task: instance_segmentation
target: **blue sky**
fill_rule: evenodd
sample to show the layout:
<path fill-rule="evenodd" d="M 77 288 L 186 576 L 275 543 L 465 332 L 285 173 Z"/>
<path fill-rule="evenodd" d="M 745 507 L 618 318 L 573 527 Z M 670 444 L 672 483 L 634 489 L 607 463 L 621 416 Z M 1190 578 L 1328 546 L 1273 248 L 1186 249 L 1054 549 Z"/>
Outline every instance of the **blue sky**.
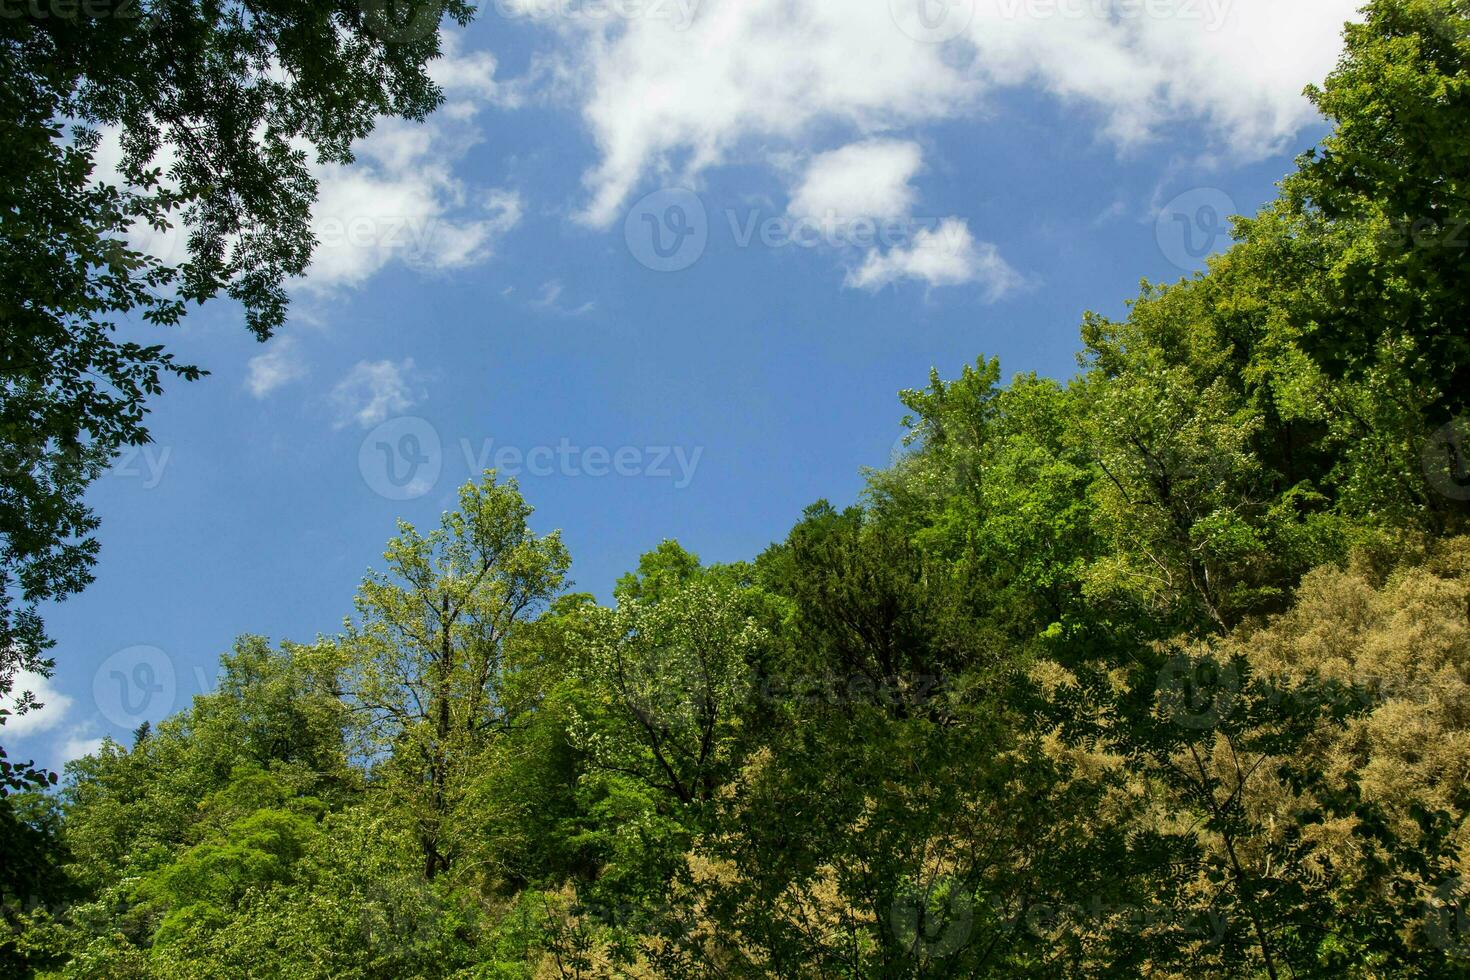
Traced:
<path fill-rule="evenodd" d="M 574 558 L 575 588 L 606 597 L 615 578 L 666 537 L 713 561 L 748 558 L 781 537 L 812 500 L 855 501 L 863 467 L 885 465 L 901 432 L 897 391 L 991 354 L 1010 372 L 1071 375 L 1083 310 L 1121 314 L 1141 279 L 1172 280 L 1198 267 L 1207 248 L 1224 246 L 1216 214 L 1254 210 L 1324 129 L 1299 92 L 1331 68 L 1350 1 L 1289 5 L 1260 0 L 892 0 L 624 0 L 595 7 L 572 0 L 499 0 L 454 38 L 438 71 L 449 102 L 426 126 L 385 126 L 348 169 L 323 169 L 317 265 L 296 289 L 293 322 L 270 345 L 256 345 L 229 304 L 205 307 L 170 339 L 176 352 L 214 372 L 153 402 L 153 446 L 121 459 L 90 496 L 103 522 L 96 584 L 48 613 L 59 669 L 41 689 L 47 709 L 5 727 L 11 753 L 57 766 L 100 740 L 180 709 L 213 684 L 218 656 L 243 632 L 303 641 L 339 629 L 364 571 L 377 562 L 398 517 L 430 526 L 481 464 L 517 471 L 539 530 L 561 529 Z M 176 241 L 147 242 L 166 256 Z"/>

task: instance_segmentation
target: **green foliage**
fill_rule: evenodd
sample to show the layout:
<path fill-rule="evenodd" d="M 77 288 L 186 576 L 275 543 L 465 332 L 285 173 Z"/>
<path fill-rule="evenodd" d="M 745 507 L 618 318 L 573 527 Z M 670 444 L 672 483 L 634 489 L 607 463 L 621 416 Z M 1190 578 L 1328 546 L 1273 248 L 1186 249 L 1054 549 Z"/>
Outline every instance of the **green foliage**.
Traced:
<path fill-rule="evenodd" d="M 738 759 L 740 719 L 764 633 L 745 613 L 738 591 L 698 579 L 673 586 L 659 579 L 660 589 L 644 588 L 643 593 L 657 598 L 637 599 L 624 592 L 616 609 L 593 612 L 580 680 L 590 696 L 572 722 L 573 740 L 598 770 L 630 777 L 686 806 L 709 801 Z"/>
<path fill-rule="evenodd" d="M 390 572 L 369 574 L 356 601 L 360 620 L 349 623 L 339 646 L 347 671 L 348 702 L 354 711 L 357 749 L 376 777 L 416 823 L 428 878 L 450 868 L 459 847 L 451 829 L 471 772 L 493 731 L 513 723 L 512 704 L 501 697 L 506 642 L 515 630 L 561 590 L 570 561 L 557 533 L 537 538 L 526 524 L 531 513 L 513 481 L 498 485 L 493 471 L 487 471 L 483 484 L 468 483 L 460 492 L 460 511 L 445 514 L 440 527 L 425 535 L 403 522 L 384 556 Z"/>
<path fill-rule="evenodd" d="M 228 823 L 220 831 L 179 855 L 171 864 L 142 879 L 136 889 L 141 900 L 165 911 L 153 939 L 157 947 L 184 944 L 190 935 L 223 927 L 228 923 L 234 908 L 251 893 L 293 883 L 293 870 L 317 829 L 310 810 L 320 808 L 319 802 L 308 799 L 297 801 L 295 810 L 261 808 Z"/>
<path fill-rule="evenodd" d="M 1346 28 L 1347 54 L 1323 87 L 1309 91 L 1318 107 L 1335 124 L 1334 131 L 1287 182 L 1285 200 L 1298 215 L 1329 226 L 1320 285 L 1332 310 L 1316 309 L 1302 322 L 1304 346 L 1333 377 L 1367 378 L 1378 364 L 1399 362 L 1434 421 L 1465 408 L 1470 346 L 1462 327 L 1470 310 L 1461 284 L 1470 263 L 1470 151 L 1465 146 L 1470 127 L 1470 20 L 1456 0 L 1379 0 L 1368 7 L 1363 22 Z"/>
<path fill-rule="evenodd" d="M 1449 977 L 1470 975 L 1466 880 L 1470 880 L 1470 546 L 1461 505 L 1440 494 L 1424 446 L 1448 413 L 1464 409 L 1463 250 L 1441 239 L 1463 212 L 1465 10 L 1450 0 L 1377 0 L 1349 33 L 1348 55 L 1315 98 L 1337 127 L 1261 214 L 1236 220 L 1238 243 L 1195 278 L 1143 288 L 1122 320 L 1085 316 L 1080 375 L 1064 383 L 1022 374 L 1007 382 L 993 359 L 905 393 L 909 448 L 850 508 L 819 502 L 753 563 L 713 567 L 666 540 L 617 583 L 610 606 L 566 592 L 569 559 L 557 535 L 534 535 L 520 490 L 487 474 L 429 534 L 403 523 L 341 633 L 304 647 L 245 637 L 225 659 L 220 687 L 178 716 L 72 764 L 60 797 L 21 792 L 0 798 L 0 832 L 22 872 L 3 877 L 7 970 L 84 977 L 1098 976 Z M 1423 217 L 1417 237 L 1390 233 Z"/>
<path fill-rule="evenodd" d="M 48 640 L 37 607 L 85 589 L 97 553 L 96 522 L 82 495 L 119 448 L 147 442 L 146 404 L 172 378 L 195 380 L 204 372 L 179 362 L 157 340 L 157 329 L 178 325 L 189 306 L 223 294 L 243 305 L 248 330 L 263 341 L 286 321 L 286 281 L 305 272 L 315 244 L 308 218 L 318 190 L 311 164 L 351 162 L 353 143 L 370 133 L 380 116 L 421 120 L 443 100 L 426 67 L 440 53 L 439 21 L 468 22 L 474 8 L 460 0 L 414 4 L 406 24 L 396 3 L 182 2 L 171 0 L 121 0 L 115 3 L 21 4 L 0 17 L 0 165 L 9 176 L 0 192 L 0 306 L 0 606 L 0 692 L 7 692 L 18 670 L 48 670 Z M 128 246 L 130 228 L 177 226 L 187 229 L 187 257 L 177 266 Z M 102 129 L 117 132 L 123 156 L 117 176 L 96 172 Z"/>
<path fill-rule="evenodd" d="M 343 736 L 344 708 L 337 696 L 337 666 L 315 649 L 289 645 L 276 653 L 261 638 L 245 637 L 221 660 L 222 672 L 218 690 L 196 698 L 191 709 L 165 721 L 128 749 L 109 740 L 99 752 L 71 764 L 62 797 L 66 810 L 66 840 L 71 850 L 73 878 L 94 893 L 131 878 L 150 873 L 170 859 L 171 853 L 221 825 L 220 807 L 206 807 L 205 802 L 231 799 L 225 792 L 241 773 L 265 773 L 290 794 L 340 802 L 352 798 L 362 779 L 346 765 Z M 242 815 L 238 807 L 226 814 L 230 820 Z"/>

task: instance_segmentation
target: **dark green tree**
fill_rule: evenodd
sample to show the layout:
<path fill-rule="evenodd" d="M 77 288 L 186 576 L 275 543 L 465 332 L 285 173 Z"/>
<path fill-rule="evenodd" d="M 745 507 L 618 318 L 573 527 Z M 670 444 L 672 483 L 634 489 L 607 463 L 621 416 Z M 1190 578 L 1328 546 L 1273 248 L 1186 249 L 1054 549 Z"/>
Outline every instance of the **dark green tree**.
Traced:
<path fill-rule="evenodd" d="M 459 0 L 405 4 L 374 2 L 119 0 L 114 3 L 22 4 L 0 19 L 0 166 L 9 174 L 0 195 L 0 681 L 23 669 L 47 671 L 45 631 L 37 607 L 85 588 L 96 553 L 95 521 L 81 495 L 119 447 L 147 442 L 146 403 L 171 378 L 194 380 L 203 372 L 173 359 L 158 338 L 194 304 L 224 295 L 242 304 L 248 329 L 263 341 L 286 321 L 288 280 L 306 270 L 314 244 L 309 218 L 317 190 L 312 164 L 350 162 L 353 146 L 385 115 L 420 121 L 443 100 L 426 67 L 440 52 L 440 20 L 467 22 L 473 7 Z M 131 227 L 187 228 L 187 258 L 179 265 L 127 245 Z M 97 173 L 97 149 L 103 128 L 118 131 L 124 156 L 117 177 Z"/>

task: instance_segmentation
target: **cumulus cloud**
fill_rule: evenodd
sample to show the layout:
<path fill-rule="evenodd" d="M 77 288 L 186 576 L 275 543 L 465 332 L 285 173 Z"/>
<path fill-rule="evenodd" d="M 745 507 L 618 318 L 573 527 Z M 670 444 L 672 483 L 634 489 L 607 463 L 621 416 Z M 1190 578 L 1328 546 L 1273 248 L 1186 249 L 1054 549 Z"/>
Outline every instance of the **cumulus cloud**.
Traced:
<path fill-rule="evenodd" d="M 354 147 L 354 164 L 318 167 L 319 197 L 313 210 L 312 229 L 319 241 L 306 277 L 306 288 L 320 293 L 360 284 L 396 260 L 421 271 L 438 272 L 468 267 L 490 258 L 499 240 L 520 223 L 524 209 L 520 194 L 506 188 L 472 187 L 455 173 L 455 166 L 478 141 L 471 121 L 484 107 L 518 105 L 519 95 L 496 79 L 497 61 L 489 51 L 465 52 L 458 34 L 446 34 L 444 56 L 430 64 L 430 74 L 445 90 L 446 104 L 424 124 L 395 119 L 382 120 L 371 135 Z"/>
<path fill-rule="evenodd" d="M 365 155 L 351 167 L 334 167 L 324 181 L 311 226 L 319 242 L 305 280 L 308 287 L 319 292 L 363 283 L 395 259 L 422 271 L 446 271 L 476 264 L 490 257 L 499 238 L 518 224 L 523 209 L 519 195 L 503 189 L 482 194 L 477 204 L 467 203 L 464 185 L 451 175 L 449 166 L 432 139 L 426 140 L 405 125 L 388 125 L 369 139 L 375 142 L 361 151 Z"/>
<path fill-rule="evenodd" d="M 1062 100 L 1096 107 L 1108 136 L 1124 145 L 1153 137 L 1161 127 L 1180 120 L 1203 121 L 1211 138 L 1226 152 L 1247 160 L 1275 152 L 1315 116 L 1302 91 L 1307 84 L 1321 80 L 1337 62 L 1343 23 L 1356 17 L 1361 0 L 1314 0 L 1310 4 L 1265 0 L 978 0 L 975 20 L 965 38 L 977 56 L 977 65 L 994 84 L 1035 84 Z"/>
<path fill-rule="evenodd" d="M 1340 50 L 1341 25 L 1355 15 L 1359 0 L 1321 0 L 1297 4 L 1258 0 L 958 0 L 946 9 L 962 14 L 952 30 L 936 37 L 917 14 L 920 4 L 867 0 L 704 0 L 689 25 L 666 18 L 565 18 L 555 22 L 572 46 L 566 75 L 585 78 L 582 112 L 599 150 L 599 162 L 584 176 L 589 194 L 582 217 L 596 227 L 612 226 L 629 195 L 650 176 L 682 184 L 738 153 L 760 154 L 783 142 L 799 144 L 836 125 L 869 138 L 938 119 L 979 118 L 988 99 L 1010 87 L 1026 86 L 1095 112 L 1101 132 L 1122 147 L 1153 138 L 1174 122 L 1202 122 L 1209 149 L 1249 159 L 1275 152 L 1314 115 L 1301 90 L 1331 69 Z"/>
<path fill-rule="evenodd" d="M 274 340 L 265 352 L 250 359 L 247 366 L 246 387 L 256 399 L 264 399 L 280 387 L 307 377 L 308 369 L 294 338 L 287 337 Z"/>
<path fill-rule="evenodd" d="M 453 103 L 476 102 L 511 107 L 521 103 L 521 95 L 516 84 L 506 84 L 497 78 L 498 63 L 493 54 L 487 51 L 464 51 L 461 35 L 450 30 L 441 35 L 443 56 L 429 63 L 428 74 L 446 93 L 446 97 Z"/>
<path fill-rule="evenodd" d="M 360 284 L 396 260 L 421 271 L 437 272 L 464 268 L 489 259 L 500 239 L 520 223 L 524 209 L 520 193 L 504 188 L 471 187 L 455 173 L 455 165 L 477 141 L 469 122 L 482 106 L 498 101 L 500 89 L 493 80 L 494 58 L 487 54 L 453 55 L 435 63 L 435 72 L 449 99 L 439 114 L 424 123 L 385 119 L 355 150 L 357 159 L 350 165 L 329 165 L 319 168 L 320 193 L 311 220 L 318 244 L 305 280 L 308 289 L 322 293 Z"/>
<path fill-rule="evenodd" d="M 1007 263 L 993 244 L 976 241 L 964 220 L 950 217 L 933 229 L 923 228 L 916 232 L 910 244 L 894 246 L 886 251 L 871 250 L 862 266 L 849 272 L 846 283 L 850 287 L 874 290 L 905 280 L 919 281 L 930 287 L 980 284 L 991 301 L 1000 299 L 1021 285 L 1022 277 Z"/>
<path fill-rule="evenodd" d="M 990 301 L 1001 298 L 1021 283 L 1021 276 L 1002 258 L 996 245 L 976 242 L 965 220 L 955 216 L 934 224 L 912 216 L 919 195 L 911 182 L 923 167 L 923 152 L 916 142 L 873 138 L 812 156 L 792 193 L 787 213 L 797 221 L 811 222 L 828 233 L 828 241 L 852 245 L 867 250 L 860 264 L 847 272 L 846 286 L 873 290 L 905 280 L 920 281 L 930 288 L 982 283 Z M 870 239 L 855 233 L 861 228 L 882 229 Z"/>
<path fill-rule="evenodd" d="M 787 174 L 790 159 L 806 161 L 792 182 L 788 214 L 797 219 L 912 215 L 924 162 L 911 133 L 933 122 L 982 121 L 993 103 L 1017 88 L 1041 92 L 1073 109 L 1121 152 L 1172 133 L 1188 133 L 1187 153 L 1203 158 L 1248 162 L 1279 151 L 1315 117 L 1301 90 L 1330 71 L 1341 49 L 1341 25 L 1355 15 L 1360 0 L 965 0 L 674 0 L 670 3 L 572 6 L 539 0 L 501 0 L 496 10 L 555 30 L 561 42 L 547 66 L 539 54 L 525 78 L 506 83 L 491 52 L 464 50 L 460 34 L 446 35 L 446 55 L 429 69 L 446 90 L 447 102 L 426 124 L 388 121 L 358 147 L 359 161 L 350 168 L 320 167 L 322 194 L 312 223 L 321 243 L 305 288 L 326 293 L 360 284 L 394 262 L 428 272 L 461 269 L 486 260 L 522 218 L 525 204 L 514 190 L 474 185 L 455 171 L 477 139 L 474 120 L 487 106 L 522 106 L 531 79 L 550 79 L 556 95 L 572 94 L 595 146 L 595 160 L 586 168 L 578 218 L 597 229 L 615 227 L 629 202 L 650 184 L 697 187 L 705 170 L 728 162 L 763 163 Z M 934 265 L 919 253 L 917 237 L 910 245 L 867 254 L 853 278 L 873 281 Z M 158 246 L 178 249 L 177 235 Z M 981 267 L 987 248 L 975 246 Z"/>
<path fill-rule="evenodd" d="M 885 2 L 827 3 L 811 0 L 706 0 L 686 31 L 658 18 L 632 19 L 622 29 L 595 24 L 577 55 L 588 83 L 582 112 L 600 151 L 600 161 L 585 177 L 590 196 L 582 217 L 597 227 L 615 223 L 624 201 L 650 171 L 690 180 L 707 167 L 723 162 L 736 147 L 751 137 L 797 140 L 820 121 L 834 120 L 862 131 L 876 132 L 905 123 L 943 117 L 974 101 L 979 86 L 939 46 L 903 44 Z"/>
<path fill-rule="evenodd" d="M 26 743 L 26 758 L 39 756 L 38 761 L 48 768 L 59 772 L 68 762 L 99 751 L 105 739 L 94 734 L 97 727 L 95 718 L 75 717 L 75 699 L 60 692 L 54 684 L 54 680 L 29 671 L 23 671 L 16 674 L 11 695 L 0 697 L 0 706 L 13 711 L 20 695 L 28 690 L 34 697 L 35 706 L 23 714 L 11 714 L 1 730 L 6 738 Z M 33 741 L 38 735 L 46 738 Z"/>
<path fill-rule="evenodd" d="M 89 737 L 84 735 L 72 734 L 67 737 L 60 743 L 59 750 L 62 765 L 86 756 L 96 754 L 102 747 L 106 739 L 102 737 Z"/>
<path fill-rule="evenodd" d="M 166 265 L 179 266 L 189 259 L 188 240 L 189 229 L 182 221 L 180 211 L 174 210 L 163 227 L 156 227 L 144 221 L 135 221 L 123 235 L 128 247 L 154 257 Z M 124 153 L 122 145 L 122 128 L 114 126 L 100 126 L 98 130 L 99 141 L 93 156 L 92 184 L 125 184 L 121 175 Z M 151 164 L 161 170 L 160 186 L 177 190 L 177 183 L 170 175 L 176 161 L 176 151 L 172 144 L 162 143 Z"/>
<path fill-rule="evenodd" d="M 793 217 L 822 221 L 850 222 L 861 218 L 882 219 L 905 217 L 911 213 L 917 194 L 910 182 L 922 167 L 922 151 L 916 142 L 891 140 L 869 140 L 815 155 L 806 167 L 803 177 L 792 193 L 788 211 Z"/>
<path fill-rule="evenodd" d="M 364 428 L 371 428 L 391 416 L 406 411 L 420 400 L 414 389 L 414 361 L 410 358 L 398 363 L 387 360 L 373 362 L 361 361 L 335 386 L 329 396 L 336 415 L 335 426 L 342 428 L 355 423 Z"/>
<path fill-rule="evenodd" d="M 19 697 L 26 692 L 33 693 L 35 706 L 23 714 L 11 714 L 6 720 L 4 730 L 9 736 L 26 737 L 50 731 L 65 721 L 74 702 L 72 698 L 60 693 L 55 687 L 52 679 L 30 671 L 21 671 L 15 676 L 11 695 L 0 697 L 0 707 L 14 711 Z"/>
<path fill-rule="evenodd" d="M 509 189 L 471 186 L 454 172 L 455 166 L 478 141 L 472 121 L 487 106 L 513 107 L 522 101 L 518 88 L 496 79 L 498 64 L 491 52 L 463 50 L 460 35 L 450 32 L 444 36 L 444 55 L 429 64 L 429 73 L 445 92 L 446 102 L 426 123 L 395 119 L 380 119 L 372 134 L 354 146 L 355 162 L 349 165 L 313 163 L 311 169 L 319 188 L 310 225 L 318 243 L 302 286 L 310 292 L 325 293 L 360 285 L 395 260 L 429 273 L 476 265 L 492 256 L 499 239 L 519 224 L 524 209 L 519 194 Z M 131 246 L 174 266 L 188 260 L 188 230 L 176 212 L 171 226 L 159 230 L 138 222 L 126 235 Z M 117 183 L 122 156 L 120 129 L 104 126 L 95 160 L 95 180 Z M 165 143 L 153 162 L 167 173 L 174 160 L 174 149 Z"/>

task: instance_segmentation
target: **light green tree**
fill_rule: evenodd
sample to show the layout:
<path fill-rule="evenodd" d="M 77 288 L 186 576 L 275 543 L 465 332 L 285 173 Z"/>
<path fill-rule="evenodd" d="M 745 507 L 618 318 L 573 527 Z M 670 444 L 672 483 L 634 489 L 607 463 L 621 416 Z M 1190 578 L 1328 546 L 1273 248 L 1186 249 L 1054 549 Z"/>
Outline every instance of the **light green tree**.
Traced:
<path fill-rule="evenodd" d="M 708 580 L 696 579 L 674 586 L 662 581 L 653 599 L 625 597 L 614 610 L 596 609 L 581 674 L 600 708 L 595 718 L 583 718 L 572 727 L 575 740 L 589 754 L 595 767 L 632 777 L 686 805 L 708 802 L 735 762 L 741 714 L 750 696 L 752 671 L 764 636 L 760 626 L 750 618 L 738 590 Z"/>
<path fill-rule="evenodd" d="M 527 523 L 531 514 L 514 481 L 501 484 L 489 470 L 483 481 L 466 484 L 460 491 L 458 511 L 444 514 L 439 527 L 424 535 L 404 521 L 384 554 L 388 569 L 367 575 L 356 598 L 357 616 L 348 622 L 342 644 L 348 664 L 347 695 L 358 716 L 359 752 L 388 792 L 388 798 L 416 828 L 423 854 L 424 874 L 431 879 L 451 866 L 457 850 L 449 819 L 462 794 L 466 774 L 486 740 L 511 722 L 501 695 L 506 640 L 563 589 L 570 560 L 557 532 L 537 537 Z"/>

